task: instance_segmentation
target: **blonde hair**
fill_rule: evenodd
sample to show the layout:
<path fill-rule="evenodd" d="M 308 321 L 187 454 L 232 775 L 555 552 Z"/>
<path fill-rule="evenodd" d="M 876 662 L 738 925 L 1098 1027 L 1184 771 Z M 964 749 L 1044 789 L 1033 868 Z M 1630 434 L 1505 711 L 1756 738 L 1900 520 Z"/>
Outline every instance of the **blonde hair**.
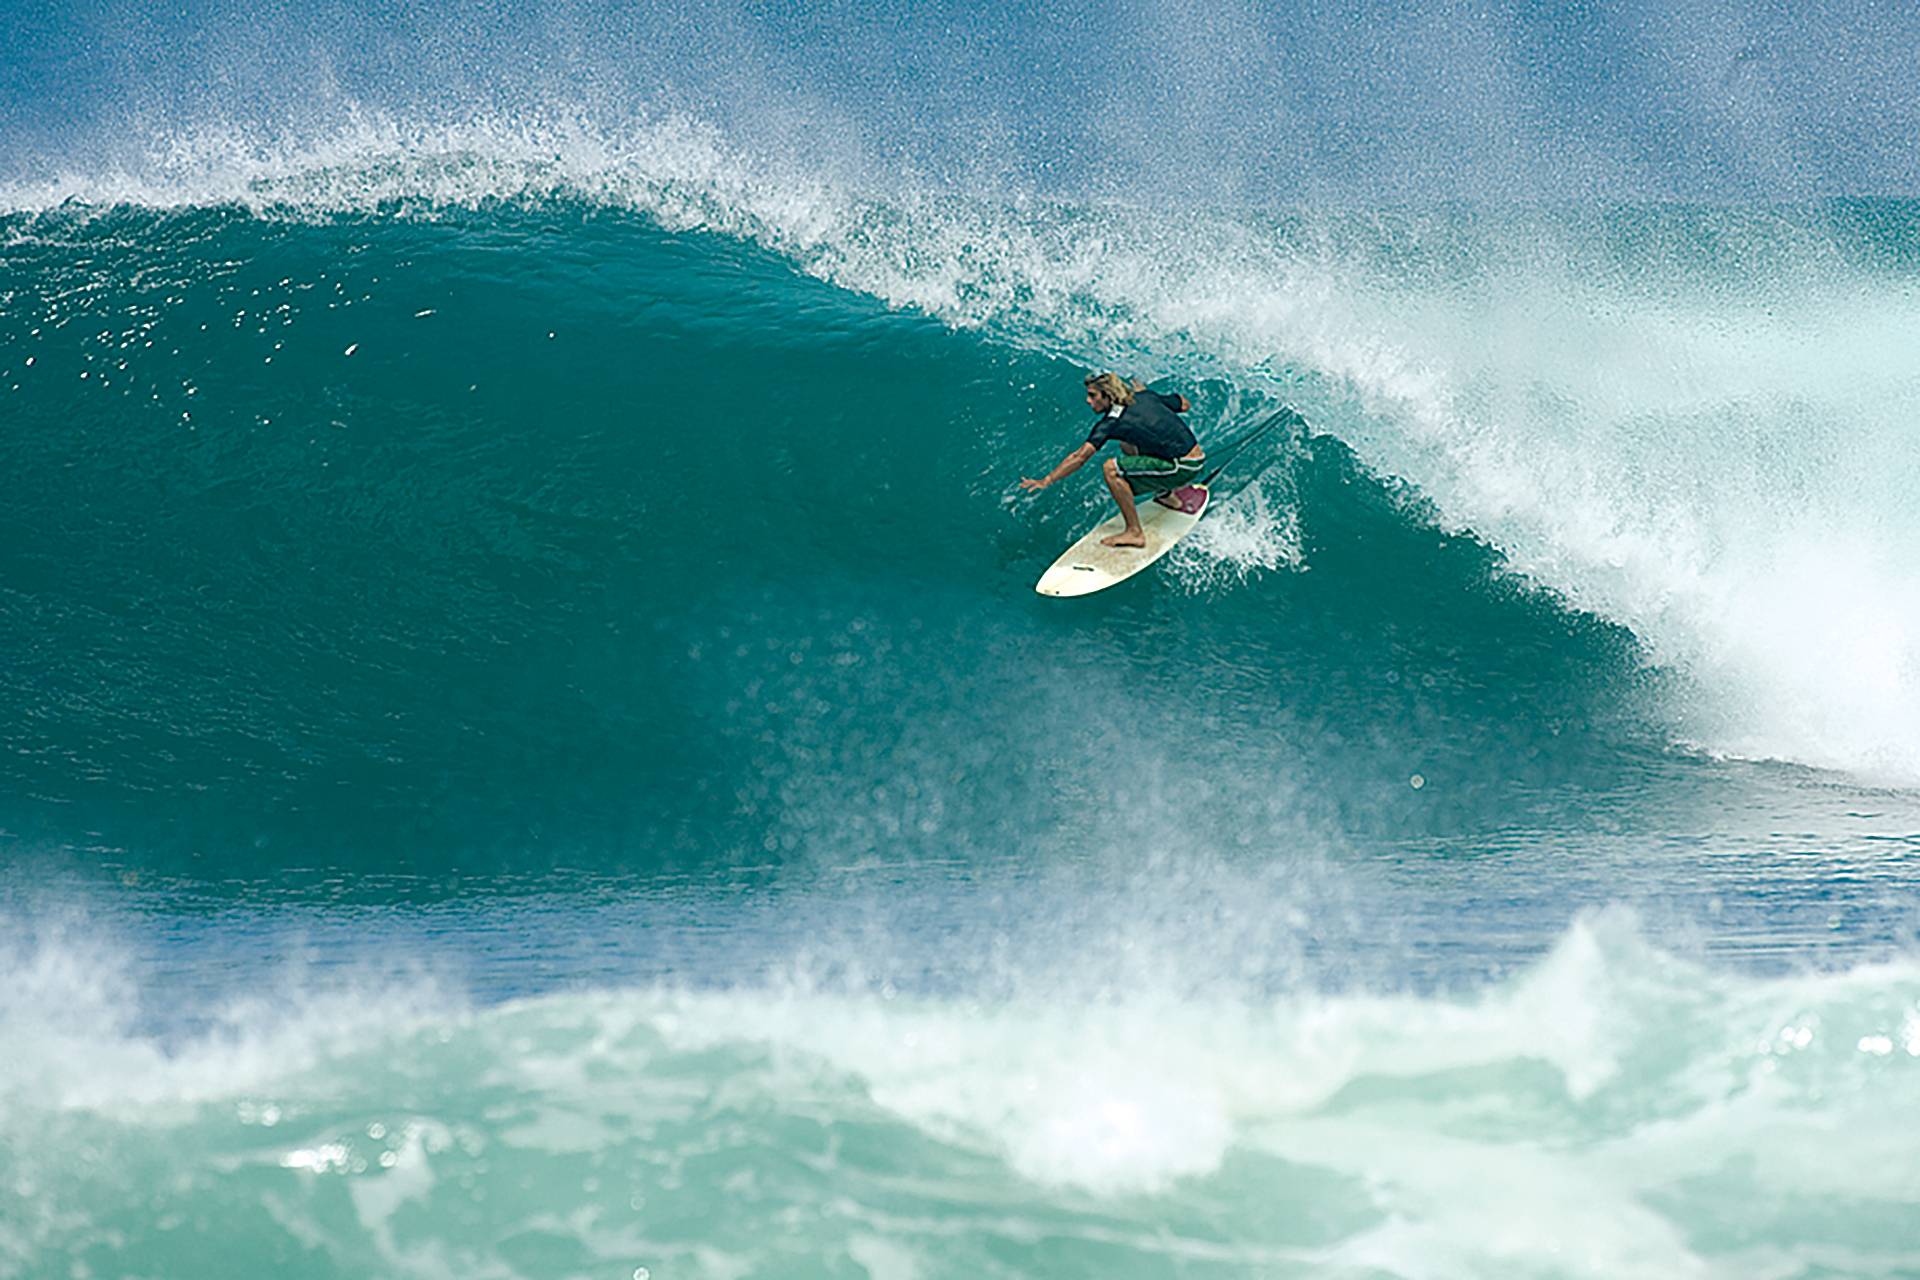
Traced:
<path fill-rule="evenodd" d="M 1099 391 L 1112 403 L 1124 406 L 1132 404 L 1135 398 L 1134 389 L 1123 379 L 1113 372 L 1104 372 L 1087 376 L 1084 385 L 1090 390 Z"/>

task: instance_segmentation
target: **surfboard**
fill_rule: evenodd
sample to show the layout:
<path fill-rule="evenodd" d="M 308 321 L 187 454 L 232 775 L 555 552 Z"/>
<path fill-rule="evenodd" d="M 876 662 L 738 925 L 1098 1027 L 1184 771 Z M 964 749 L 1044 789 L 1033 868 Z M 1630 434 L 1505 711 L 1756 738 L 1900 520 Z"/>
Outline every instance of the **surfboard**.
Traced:
<path fill-rule="evenodd" d="M 1073 544 L 1043 573 L 1035 587 L 1039 594 L 1056 597 L 1084 596 L 1112 586 L 1145 569 L 1167 553 L 1196 526 L 1207 507 L 1210 495 L 1206 485 L 1190 485 L 1173 492 L 1182 502 L 1177 510 L 1143 496 L 1137 505 L 1146 541 L 1145 548 L 1115 548 L 1102 545 L 1101 539 L 1121 531 L 1125 521 L 1116 513 Z"/>

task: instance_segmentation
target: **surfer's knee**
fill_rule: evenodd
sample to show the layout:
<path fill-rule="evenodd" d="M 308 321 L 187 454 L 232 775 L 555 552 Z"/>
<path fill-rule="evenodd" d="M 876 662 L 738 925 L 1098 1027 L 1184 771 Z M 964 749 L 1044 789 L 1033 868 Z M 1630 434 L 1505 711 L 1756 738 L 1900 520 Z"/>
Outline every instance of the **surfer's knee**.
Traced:
<path fill-rule="evenodd" d="M 1104 461 L 1102 470 L 1105 476 L 1110 479 L 1118 479 L 1120 472 L 1118 460 L 1110 457 Z"/>

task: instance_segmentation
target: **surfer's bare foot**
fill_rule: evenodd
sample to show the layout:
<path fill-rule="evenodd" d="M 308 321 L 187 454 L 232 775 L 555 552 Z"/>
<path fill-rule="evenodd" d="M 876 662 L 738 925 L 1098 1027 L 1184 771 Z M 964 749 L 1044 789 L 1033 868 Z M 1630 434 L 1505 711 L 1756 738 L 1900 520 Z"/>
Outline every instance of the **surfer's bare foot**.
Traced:
<path fill-rule="evenodd" d="M 1184 501 L 1173 494 L 1165 494 L 1155 498 L 1155 502 L 1170 509 L 1179 510 L 1184 510 Z"/>
<path fill-rule="evenodd" d="M 1123 548 L 1127 547 L 1138 548 L 1145 548 L 1146 542 L 1143 530 L 1123 530 L 1122 532 L 1102 538 L 1102 544 L 1109 547 Z"/>

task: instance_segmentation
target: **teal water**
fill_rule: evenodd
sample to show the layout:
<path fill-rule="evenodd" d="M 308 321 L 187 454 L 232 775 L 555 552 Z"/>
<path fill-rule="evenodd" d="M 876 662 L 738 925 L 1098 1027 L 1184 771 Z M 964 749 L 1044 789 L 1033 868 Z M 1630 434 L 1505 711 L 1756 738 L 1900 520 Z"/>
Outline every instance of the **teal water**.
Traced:
<path fill-rule="evenodd" d="M 1920 1103 L 1920 1007 L 1913 461 L 1916 211 L 1910 203 L 1154 213 L 1118 203 L 885 195 L 773 182 L 655 138 L 645 163 L 491 152 L 353 159 L 172 190 L 18 188 L 0 224 L 0 444 L 13 495 L 0 514 L 0 1045 L 0 1273 L 15 1275 L 1646 1276 L 1920 1275 L 1920 1164 L 1894 1119 Z M 1309 424 L 1244 458 L 1191 544 L 1135 583 L 1080 603 L 1039 599 L 1030 583 L 1106 503 L 1088 476 L 1031 499 L 1015 491 L 1081 438 L 1080 375 L 1113 364 L 1186 392 L 1209 444 L 1290 403 Z"/>

